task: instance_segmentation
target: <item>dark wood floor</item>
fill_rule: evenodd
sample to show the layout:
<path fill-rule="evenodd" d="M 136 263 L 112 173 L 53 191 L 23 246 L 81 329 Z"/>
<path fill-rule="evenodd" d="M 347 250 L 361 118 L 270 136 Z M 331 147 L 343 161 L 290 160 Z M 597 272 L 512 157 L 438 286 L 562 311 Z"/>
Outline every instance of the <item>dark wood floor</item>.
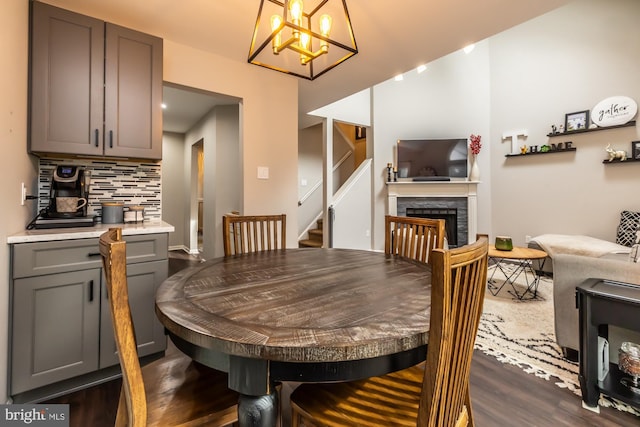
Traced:
<path fill-rule="evenodd" d="M 640 418 L 611 408 L 600 408 L 600 415 L 583 409 L 580 398 L 568 390 L 559 388 L 553 383 L 526 373 L 517 367 L 500 363 L 494 358 L 477 351 L 474 355 L 471 376 L 471 389 L 473 412 L 477 426 L 582 426 L 612 427 L 617 426 L 640 426 Z M 104 427 L 113 425 L 120 387 L 120 381 L 116 380 L 55 399 L 49 403 L 70 403 L 70 427 Z M 197 260 L 184 254 L 173 252 L 170 259 L 170 274 L 190 265 L 197 264 Z M 283 426 L 289 426 L 289 409 L 287 399 L 296 384 L 288 383 L 283 386 L 282 394 L 283 412 Z M 164 360 L 155 362 L 159 368 L 162 363 L 170 363 L 175 358 L 185 357 L 171 345 Z M 150 373 L 148 368 L 145 375 L 164 372 L 154 368 Z"/>

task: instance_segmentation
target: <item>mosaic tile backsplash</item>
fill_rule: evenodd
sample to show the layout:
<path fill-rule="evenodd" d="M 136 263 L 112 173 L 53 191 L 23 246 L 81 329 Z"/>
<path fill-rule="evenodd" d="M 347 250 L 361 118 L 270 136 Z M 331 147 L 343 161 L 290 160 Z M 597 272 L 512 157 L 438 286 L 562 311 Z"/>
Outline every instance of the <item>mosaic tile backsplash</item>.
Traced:
<path fill-rule="evenodd" d="M 88 208 L 88 214 L 101 216 L 101 203 L 109 201 L 122 202 L 125 206 L 132 205 L 140 205 L 145 207 L 144 215 L 146 220 L 161 220 L 161 163 L 143 163 L 120 160 L 104 160 L 39 158 L 39 179 L 38 188 L 39 198 L 38 205 L 40 210 L 46 208 L 49 204 L 51 181 L 55 168 L 62 164 L 66 165 L 81 166 L 85 168 L 85 172 L 90 178 Z"/>

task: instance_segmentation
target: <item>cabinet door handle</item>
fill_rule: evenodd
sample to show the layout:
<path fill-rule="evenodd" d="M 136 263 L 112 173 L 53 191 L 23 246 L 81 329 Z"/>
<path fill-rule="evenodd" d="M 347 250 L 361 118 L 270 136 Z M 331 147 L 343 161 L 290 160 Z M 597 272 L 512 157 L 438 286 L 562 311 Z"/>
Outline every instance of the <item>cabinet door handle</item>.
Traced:
<path fill-rule="evenodd" d="M 110 148 L 113 148 L 113 132 L 111 129 L 109 132 L 109 137 L 110 143 L 109 141 Z"/>
<path fill-rule="evenodd" d="M 95 129 L 95 146 L 98 147 L 99 145 L 99 130 L 97 129 Z"/>
<path fill-rule="evenodd" d="M 94 257 L 102 255 L 99 253 L 101 252 L 92 252 L 87 254 L 88 257 Z"/>
<path fill-rule="evenodd" d="M 94 282 L 95 281 L 91 280 L 89 282 L 89 302 L 93 302 L 94 296 Z"/>

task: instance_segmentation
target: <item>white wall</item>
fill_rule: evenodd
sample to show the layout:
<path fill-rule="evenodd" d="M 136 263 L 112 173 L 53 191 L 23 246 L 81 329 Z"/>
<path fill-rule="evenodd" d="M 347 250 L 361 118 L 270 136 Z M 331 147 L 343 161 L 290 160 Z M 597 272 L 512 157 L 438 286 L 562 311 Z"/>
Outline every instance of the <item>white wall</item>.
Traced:
<path fill-rule="evenodd" d="M 215 108 L 217 118 L 216 135 L 216 164 L 214 172 L 215 188 L 207 190 L 207 181 L 205 185 L 205 201 L 214 202 L 213 208 L 214 218 L 206 218 L 205 223 L 205 228 L 215 224 L 215 230 L 206 234 L 210 239 L 205 240 L 204 251 L 206 257 L 210 258 L 212 253 L 214 257 L 224 255 L 222 231 L 222 216 L 233 210 L 239 210 L 241 203 L 241 191 L 233 183 L 241 179 L 241 173 L 239 138 L 239 104 L 230 106 L 220 106 Z M 213 240 L 209 237 L 213 236 Z"/>
<path fill-rule="evenodd" d="M 288 246 L 297 246 L 297 220 L 296 216 L 297 202 L 297 79 L 247 64 L 231 61 L 209 53 L 164 40 L 164 80 L 173 83 L 237 97 L 243 100 L 240 111 L 240 150 L 241 162 L 240 211 L 244 214 L 285 213 L 287 217 Z M 257 179 L 257 166 L 269 167 L 269 180 Z"/>
<path fill-rule="evenodd" d="M 184 182 L 185 161 L 184 148 L 185 143 L 183 134 L 163 132 L 163 150 L 162 173 L 162 217 L 164 221 L 174 225 L 175 231 L 169 234 L 169 248 L 177 248 L 188 249 L 184 226 L 185 220 L 185 212 L 184 205 L 189 202 L 183 190 Z"/>
<path fill-rule="evenodd" d="M 28 2 L 24 0 L 12 0 L 3 2 L 0 18 L 0 70 L 0 133 L 0 146 L 2 151 L 3 165 L 1 177 L 3 183 L 0 187 L 0 198 L 2 205 L 0 212 L 0 240 L 5 243 L 8 236 L 23 229 L 36 213 L 36 201 L 27 201 L 23 207 L 20 203 L 20 184 L 24 182 L 30 194 L 37 194 L 37 163 L 27 153 L 27 87 L 28 65 Z M 4 403 L 7 397 L 5 384 L 7 383 L 7 360 L 9 273 L 9 245 L 0 243 L 0 319 L 0 402 Z"/>
<path fill-rule="evenodd" d="M 638 183 L 640 179 L 640 163 L 604 166 L 601 161 L 606 158 L 605 148 L 608 143 L 620 149 L 630 150 L 630 141 L 640 139 L 640 127 L 632 127 L 550 139 L 546 137 L 551 125 L 564 123 L 564 114 L 590 109 L 598 102 L 612 95 L 626 95 L 640 103 L 640 25 L 640 2 L 633 0 L 581 0 L 511 29 L 490 39 L 491 83 L 491 157 L 493 208 L 491 233 L 513 236 L 515 244 L 523 244 L 526 236 L 547 233 L 583 234 L 614 241 L 620 212 L 625 209 L 639 211 Z M 517 128 L 529 129 L 528 146 L 570 140 L 577 149 L 576 153 L 562 153 L 521 158 L 505 158 L 509 143 L 501 143 L 501 131 Z"/>
<path fill-rule="evenodd" d="M 166 81 L 219 93 L 236 96 L 244 100 L 243 110 L 240 114 L 243 169 L 241 181 L 243 209 L 245 213 L 280 212 L 287 214 L 288 246 L 296 246 L 297 174 L 297 130 L 298 82 L 296 78 L 241 62 L 235 62 L 172 42 L 165 37 L 164 50 L 164 77 Z M 0 141 L 4 163 L 0 199 L 4 203 L 0 213 L 0 239 L 6 242 L 6 237 L 23 229 L 36 213 L 35 201 L 28 201 L 25 206 L 20 206 L 20 183 L 26 183 L 30 194 L 36 194 L 37 166 L 34 158 L 27 154 L 27 111 L 29 0 L 9 0 L 3 2 L 3 12 L 0 16 L 0 47 L 2 52 L 0 82 Z M 9 247 L 5 243 L 0 248 L 0 291 L 5 297 L 0 299 L 0 347 L 5 350 L 0 352 L 0 384 L 7 384 L 7 330 L 9 285 Z M 270 167 L 270 180 L 257 181 L 257 165 Z M 0 387 L 0 401 L 6 401 L 6 387 Z M 117 18 L 110 21 L 118 24 Z"/>
<path fill-rule="evenodd" d="M 184 242 L 191 252 L 196 252 L 198 247 L 195 231 L 197 227 L 197 186 L 192 183 L 197 176 L 197 164 L 191 148 L 202 140 L 204 153 L 203 212 L 203 246 L 201 255 L 205 260 L 223 255 L 222 216 L 233 210 L 240 210 L 242 189 L 241 185 L 242 179 L 240 159 L 239 120 L 239 104 L 229 106 L 216 106 L 185 134 L 184 152 L 186 176 L 185 186 L 189 189 L 186 202 L 189 208 L 184 221 L 178 226 L 185 231 Z M 167 198 L 172 196 L 166 193 L 163 189 Z M 181 194 L 175 194 L 177 200 Z"/>
<path fill-rule="evenodd" d="M 478 190 L 479 211 L 478 232 L 512 236 L 515 244 L 525 245 L 525 237 L 548 233 L 583 234 L 614 241 L 621 210 L 640 211 L 640 199 L 637 195 L 637 184 L 640 177 L 640 164 L 603 165 L 605 146 L 610 142 L 615 148 L 630 150 L 630 141 L 640 139 L 638 126 L 549 139 L 550 125 L 564 123 L 564 114 L 589 109 L 608 96 L 626 95 L 640 102 L 640 49 L 636 46 L 640 36 L 637 20 L 640 15 L 640 2 L 633 0 L 580 0 L 478 43 L 471 54 L 456 52 L 432 62 L 423 74 L 408 73 L 402 82 L 389 81 L 374 87 L 373 103 L 375 201 L 375 231 L 382 230 L 385 197 L 384 173 L 386 162 L 393 162 L 393 145 L 396 139 L 455 136 L 467 137 L 472 133 L 481 134 L 483 146 L 479 157 L 482 181 Z M 502 139 L 503 132 L 521 129 L 528 130 L 527 145 L 541 145 L 572 140 L 576 153 L 559 153 L 518 158 L 506 158 L 511 143 Z M 375 239 L 375 247 L 380 248 L 384 242 L 382 237 Z"/>
<path fill-rule="evenodd" d="M 308 113 L 320 117 L 331 117 L 342 122 L 363 126 L 369 126 L 371 122 L 370 111 L 370 107 L 371 99 L 370 90 L 366 89 L 343 99 Z"/>
<path fill-rule="evenodd" d="M 347 193 L 349 197 L 340 198 L 340 194 L 336 194 L 335 211 L 335 219 L 333 225 L 333 243 L 332 247 L 337 248 L 357 249 L 370 250 L 372 246 L 371 239 L 371 212 L 368 208 L 371 204 L 372 183 L 371 174 L 371 161 L 365 161 L 358 169 L 345 188 L 340 190 Z"/>
<path fill-rule="evenodd" d="M 373 125 L 374 228 L 374 249 L 384 249 L 384 218 L 387 201 L 386 180 L 387 176 L 386 163 L 395 163 L 395 146 L 398 139 L 454 138 L 467 138 L 472 134 L 483 135 L 483 147 L 478 157 L 481 173 L 478 189 L 478 232 L 489 233 L 491 224 L 491 202 L 492 182 L 490 164 L 490 151 L 487 146 L 491 142 L 490 127 L 490 68 L 487 42 L 479 42 L 469 55 L 458 51 L 430 63 L 424 72 L 411 71 L 405 74 L 402 81 L 390 80 L 373 87 Z"/>
<path fill-rule="evenodd" d="M 316 184 L 322 181 L 322 125 L 315 125 L 299 131 L 298 142 L 298 198 L 300 200 L 312 190 Z M 297 235 L 299 236 L 315 219 L 317 215 L 322 209 L 322 188 L 320 185 L 303 203 L 298 209 L 298 226 Z"/>
<path fill-rule="evenodd" d="M 362 224 L 363 212 L 367 213 L 371 203 L 371 182 L 367 186 L 367 193 L 363 195 L 364 188 L 362 183 L 358 183 L 358 191 L 352 195 L 353 200 L 347 200 L 340 211 L 336 211 L 336 218 L 340 215 L 340 226 L 334 230 L 334 238 L 340 239 L 340 245 L 345 242 L 348 246 L 337 246 L 334 240 L 334 247 L 355 247 L 371 249 L 371 239 L 367 235 L 366 242 L 362 244 L 364 229 L 371 230 L 370 215 L 365 215 L 366 224 Z M 299 179 L 307 179 L 309 186 L 303 187 L 299 182 L 299 191 L 300 197 L 307 193 L 313 184 L 308 178 L 315 179 L 314 183 L 322 180 L 323 132 L 323 125 L 319 124 L 300 130 L 299 135 L 299 157 L 298 161 Z M 324 118 L 329 118 L 333 121 L 355 125 L 369 126 L 371 122 L 371 91 L 367 89 L 313 111 L 308 114 Z M 323 191 L 320 187 L 298 210 L 299 220 L 299 233 L 303 232 L 318 213 L 323 211 Z M 333 173 L 333 187 L 331 192 L 335 193 L 354 171 L 355 165 L 355 153 L 344 164 Z M 340 160 L 346 151 L 351 151 L 354 147 L 348 147 L 341 134 L 334 128 L 333 133 L 333 164 Z M 356 210 L 357 214 L 347 213 L 346 204 Z M 351 221 L 356 218 L 357 226 Z M 356 205 L 351 205 L 352 201 L 356 201 Z"/>

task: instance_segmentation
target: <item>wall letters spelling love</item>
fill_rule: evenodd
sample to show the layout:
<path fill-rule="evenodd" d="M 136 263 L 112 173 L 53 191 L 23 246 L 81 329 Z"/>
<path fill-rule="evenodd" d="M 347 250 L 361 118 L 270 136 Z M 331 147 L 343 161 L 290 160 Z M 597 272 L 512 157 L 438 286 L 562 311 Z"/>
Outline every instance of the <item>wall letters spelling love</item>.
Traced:
<path fill-rule="evenodd" d="M 604 127 L 624 124 L 630 121 L 636 116 L 637 110 L 637 103 L 632 99 L 625 96 L 613 96 L 603 100 L 594 106 L 591 112 L 591 119 L 597 126 Z"/>

